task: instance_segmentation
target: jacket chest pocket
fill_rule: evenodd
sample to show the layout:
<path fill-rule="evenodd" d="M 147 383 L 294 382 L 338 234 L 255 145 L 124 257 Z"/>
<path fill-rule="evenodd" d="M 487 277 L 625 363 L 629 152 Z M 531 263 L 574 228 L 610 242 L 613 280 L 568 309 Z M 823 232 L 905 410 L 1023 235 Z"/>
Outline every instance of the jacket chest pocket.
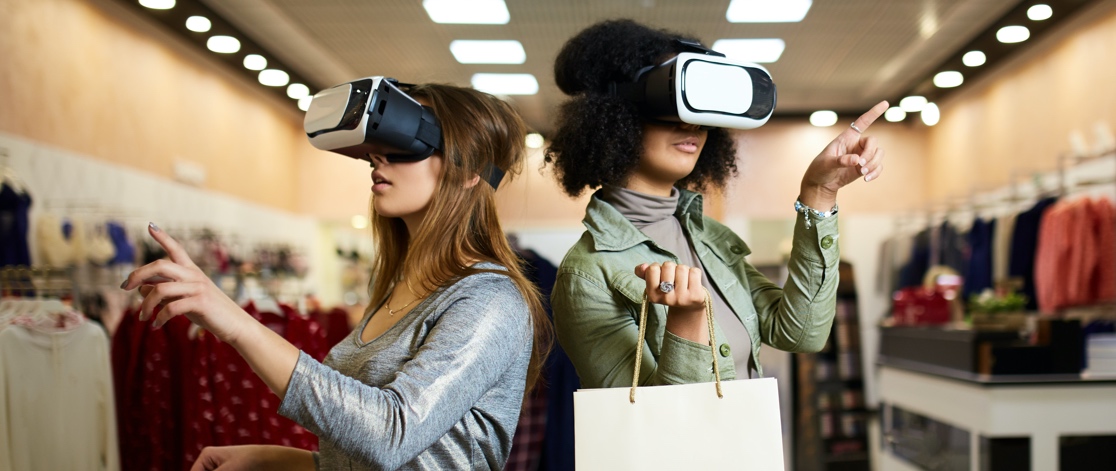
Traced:
<path fill-rule="evenodd" d="M 646 282 L 634 274 L 620 274 L 610 280 L 611 288 L 620 294 L 623 302 L 636 325 L 639 325 L 640 312 L 646 286 Z M 665 333 L 665 323 L 668 307 L 663 305 L 648 303 L 647 322 L 645 338 L 651 350 L 657 354 L 661 349 L 662 338 Z"/>

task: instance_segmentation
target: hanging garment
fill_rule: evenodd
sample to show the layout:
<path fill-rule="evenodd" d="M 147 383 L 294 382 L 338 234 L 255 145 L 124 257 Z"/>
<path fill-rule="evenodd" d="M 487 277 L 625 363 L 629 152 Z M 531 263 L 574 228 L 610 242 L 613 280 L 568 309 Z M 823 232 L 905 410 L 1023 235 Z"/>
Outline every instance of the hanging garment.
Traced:
<path fill-rule="evenodd" d="M 30 266 L 31 262 L 28 240 L 29 218 L 29 213 L 32 201 L 29 194 L 19 192 L 7 184 L 2 184 L 0 188 L 0 266 L 19 265 Z"/>
<path fill-rule="evenodd" d="M 1097 233 L 1097 250 L 1093 252 L 1096 258 L 1097 272 L 1092 282 L 1090 293 L 1093 300 L 1098 303 L 1109 302 L 1116 300 L 1116 205 L 1106 198 L 1095 199 L 1093 208 L 1095 212 Z"/>
<path fill-rule="evenodd" d="M 971 296 L 979 294 L 986 289 L 993 288 L 993 240 L 996 229 L 996 220 L 986 220 L 978 218 L 974 220 L 968 236 L 968 244 L 971 250 L 966 272 L 964 272 L 963 291 L 963 300 L 967 302 Z"/>
<path fill-rule="evenodd" d="M 1016 214 L 1011 214 L 997 218 L 993 238 L 993 253 L 992 257 L 993 267 L 993 283 L 1000 282 L 1007 280 L 1009 276 L 1010 255 L 1012 235 L 1015 227 Z"/>
<path fill-rule="evenodd" d="M 16 325 L 0 331 L 0 469 L 29 470 L 117 471 L 120 467 L 115 408 L 107 338 L 104 331 L 94 323 L 84 322 L 67 331 L 47 332 Z"/>
<path fill-rule="evenodd" d="M 43 214 L 36 220 L 36 235 L 38 258 L 39 263 L 51 266 L 60 267 L 70 266 L 74 260 L 74 249 L 63 233 L 62 222 L 55 216 L 51 214 Z"/>
<path fill-rule="evenodd" d="M 114 247 L 114 256 L 111 263 L 116 264 L 134 264 L 136 255 L 135 248 L 129 239 L 125 228 L 121 224 L 111 221 L 105 224 L 108 235 Z"/>
<path fill-rule="evenodd" d="M 1037 202 L 1032 208 L 1018 215 L 1011 241 L 1009 275 L 1013 277 L 1020 277 L 1023 281 L 1022 294 L 1028 298 L 1027 309 L 1032 310 L 1038 309 L 1038 305 L 1035 287 L 1035 263 L 1040 225 L 1047 210 L 1057 202 L 1057 198 L 1047 198 Z"/>
<path fill-rule="evenodd" d="M 86 242 L 88 261 L 96 265 L 106 265 L 110 263 L 115 256 L 115 247 L 108 235 L 106 227 L 101 224 L 97 224 L 89 236 Z"/>

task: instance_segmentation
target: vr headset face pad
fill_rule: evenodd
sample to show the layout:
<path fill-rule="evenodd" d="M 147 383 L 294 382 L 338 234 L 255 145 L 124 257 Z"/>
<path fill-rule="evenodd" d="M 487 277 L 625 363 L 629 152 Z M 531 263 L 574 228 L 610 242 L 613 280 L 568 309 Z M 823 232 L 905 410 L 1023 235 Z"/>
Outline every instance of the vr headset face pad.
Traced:
<path fill-rule="evenodd" d="M 313 99 L 304 119 L 304 129 L 313 145 L 317 148 L 338 153 L 361 160 L 370 160 L 369 154 L 383 155 L 391 162 L 411 162 L 425 159 L 442 147 L 440 124 L 431 109 L 423 106 L 400 89 L 395 80 L 382 77 L 369 77 L 340 85 L 318 93 Z"/>

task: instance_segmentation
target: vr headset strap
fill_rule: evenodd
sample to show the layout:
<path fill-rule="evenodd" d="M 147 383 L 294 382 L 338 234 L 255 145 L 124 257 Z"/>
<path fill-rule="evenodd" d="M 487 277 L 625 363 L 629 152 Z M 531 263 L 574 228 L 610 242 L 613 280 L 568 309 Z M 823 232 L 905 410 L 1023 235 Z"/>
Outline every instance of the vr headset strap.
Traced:
<path fill-rule="evenodd" d="M 487 163 L 482 171 L 480 176 L 492 187 L 494 191 L 497 190 L 500 183 L 505 174 L 503 170 L 490 163 Z"/>
<path fill-rule="evenodd" d="M 442 150 L 443 144 L 441 140 L 442 136 L 441 128 L 433 114 L 432 110 L 428 107 L 424 106 L 422 115 L 415 138 L 438 150 Z"/>

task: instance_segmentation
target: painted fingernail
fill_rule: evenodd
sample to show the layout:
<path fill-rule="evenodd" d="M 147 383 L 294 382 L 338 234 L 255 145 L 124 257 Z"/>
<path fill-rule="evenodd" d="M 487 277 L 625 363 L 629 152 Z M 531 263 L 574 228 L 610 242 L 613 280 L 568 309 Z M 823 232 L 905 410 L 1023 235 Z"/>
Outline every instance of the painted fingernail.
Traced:
<path fill-rule="evenodd" d="M 159 232 L 162 230 L 153 222 L 149 222 L 149 227 L 155 232 Z"/>
<path fill-rule="evenodd" d="M 128 281 L 129 280 L 125 279 L 120 286 L 120 289 L 126 289 L 127 284 L 128 286 Z"/>
<path fill-rule="evenodd" d="M 860 171 L 860 172 L 862 175 L 866 175 L 868 173 L 868 169 L 866 167 L 862 167 Z"/>
<path fill-rule="evenodd" d="M 872 180 L 873 178 L 873 176 L 869 176 L 871 175 L 865 177 L 865 181 L 868 182 Z"/>
<path fill-rule="evenodd" d="M 859 165 L 863 166 L 866 165 L 866 159 L 862 158 L 860 159 L 859 160 Z"/>

